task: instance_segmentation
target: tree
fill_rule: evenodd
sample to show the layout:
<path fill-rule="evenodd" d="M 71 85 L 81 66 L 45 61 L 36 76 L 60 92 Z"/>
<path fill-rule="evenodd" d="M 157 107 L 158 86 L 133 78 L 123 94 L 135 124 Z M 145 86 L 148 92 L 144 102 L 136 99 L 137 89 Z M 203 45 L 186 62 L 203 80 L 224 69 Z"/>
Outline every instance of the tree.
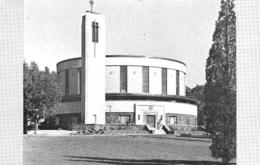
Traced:
<path fill-rule="evenodd" d="M 55 109 L 58 104 L 61 100 L 61 91 L 58 86 L 56 77 L 57 77 L 55 72 L 50 73 L 49 69 L 46 66 L 45 71 L 40 71 L 37 64 L 33 61 L 29 67 L 27 63 L 24 63 L 24 125 L 24 132 L 27 133 L 25 129 L 27 125 L 28 120 L 34 124 L 35 132 L 35 134 L 39 123 L 39 122 L 44 120 L 50 116 Z"/>
<path fill-rule="evenodd" d="M 197 119 L 199 127 L 200 126 L 204 126 L 205 124 L 205 116 L 204 107 L 205 103 L 204 90 L 204 85 L 197 85 L 197 86 L 191 89 L 187 90 L 186 91 L 186 96 L 189 98 L 194 99 L 198 101 L 198 119 Z"/>
<path fill-rule="evenodd" d="M 219 16 L 216 22 L 216 28 L 213 37 L 213 44 L 209 52 L 209 56 L 207 60 L 206 69 L 206 83 L 204 93 L 205 91 L 205 108 L 207 119 L 207 129 L 211 135 L 212 143 L 210 147 L 211 152 L 213 157 L 218 158 L 222 158 L 223 163 L 227 163 L 231 160 L 236 157 L 236 19 L 234 10 L 234 0 L 221 0 L 221 11 L 219 12 Z"/>

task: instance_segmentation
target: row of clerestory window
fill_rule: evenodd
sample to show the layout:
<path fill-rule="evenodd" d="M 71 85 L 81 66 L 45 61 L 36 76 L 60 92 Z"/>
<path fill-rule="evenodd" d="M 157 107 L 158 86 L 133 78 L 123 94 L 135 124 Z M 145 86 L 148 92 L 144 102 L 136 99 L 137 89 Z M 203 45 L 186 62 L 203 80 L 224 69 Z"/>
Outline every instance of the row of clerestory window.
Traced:
<path fill-rule="evenodd" d="M 120 66 L 120 93 L 127 93 L 127 66 Z M 149 67 L 147 66 L 142 66 L 142 92 L 145 93 L 149 93 Z M 162 68 L 162 73 L 161 71 L 162 77 L 162 95 L 167 95 L 167 68 Z M 178 70 L 176 70 L 176 95 L 179 95 L 180 85 L 180 74 Z"/>

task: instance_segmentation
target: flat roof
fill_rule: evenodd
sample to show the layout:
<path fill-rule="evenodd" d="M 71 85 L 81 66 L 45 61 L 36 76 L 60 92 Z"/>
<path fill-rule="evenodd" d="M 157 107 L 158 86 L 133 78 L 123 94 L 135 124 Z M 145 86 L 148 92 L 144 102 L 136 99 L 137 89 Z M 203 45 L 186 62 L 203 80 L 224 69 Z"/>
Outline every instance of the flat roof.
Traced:
<path fill-rule="evenodd" d="M 186 66 L 186 64 L 184 62 L 177 60 L 169 58 L 161 57 L 146 56 L 142 55 L 107 55 L 105 56 L 109 58 L 112 57 L 110 58 L 116 57 L 114 58 L 121 57 L 123 58 L 124 57 L 140 58 L 145 58 L 158 59 L 172 61 L 180 63 Z M 56 64 L 59 65 L 61 63 L 72 60 L 78 60 L 83 58 L 81 57 L 75 57 L 77 58 L 72 58 L 64 60 L 61 61 Z"/>

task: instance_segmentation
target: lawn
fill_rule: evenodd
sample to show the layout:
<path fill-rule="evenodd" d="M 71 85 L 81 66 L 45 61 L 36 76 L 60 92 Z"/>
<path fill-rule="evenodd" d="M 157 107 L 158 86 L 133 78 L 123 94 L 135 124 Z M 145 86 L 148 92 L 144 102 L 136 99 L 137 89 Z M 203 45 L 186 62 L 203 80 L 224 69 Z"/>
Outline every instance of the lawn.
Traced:
<path fill-rule="evenodd" d="M 145 164 L 194 164 L 198 165 L 209 164 L 220 164 L 218 160 L 211 158 L 209 149 L 210 141 L 208 140 L 184 138 L 176 138 L 172 136 L 93 136 L 67 136 L 61 137 L 39 136 L 34 136 L 24 135 L 24 165 L 42 165 L 40 164 L 48 165 L 54 165 L 59 164 L 63 165 L 76 164 L 95 164 L 99 165 L 104 164 L 136 165 Z"/>

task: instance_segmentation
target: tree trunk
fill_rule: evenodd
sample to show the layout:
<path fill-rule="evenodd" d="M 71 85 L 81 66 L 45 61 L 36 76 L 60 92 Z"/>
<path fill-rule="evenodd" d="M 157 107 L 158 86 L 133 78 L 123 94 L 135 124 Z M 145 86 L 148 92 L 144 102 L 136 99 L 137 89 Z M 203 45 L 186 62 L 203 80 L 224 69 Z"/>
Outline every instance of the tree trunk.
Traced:
<path fill-rule="evenodd" d="M 35 123 L 34 130 L 34 134 L 36 134 L 36 132 L 38 129 L 38 123 Z"/>

